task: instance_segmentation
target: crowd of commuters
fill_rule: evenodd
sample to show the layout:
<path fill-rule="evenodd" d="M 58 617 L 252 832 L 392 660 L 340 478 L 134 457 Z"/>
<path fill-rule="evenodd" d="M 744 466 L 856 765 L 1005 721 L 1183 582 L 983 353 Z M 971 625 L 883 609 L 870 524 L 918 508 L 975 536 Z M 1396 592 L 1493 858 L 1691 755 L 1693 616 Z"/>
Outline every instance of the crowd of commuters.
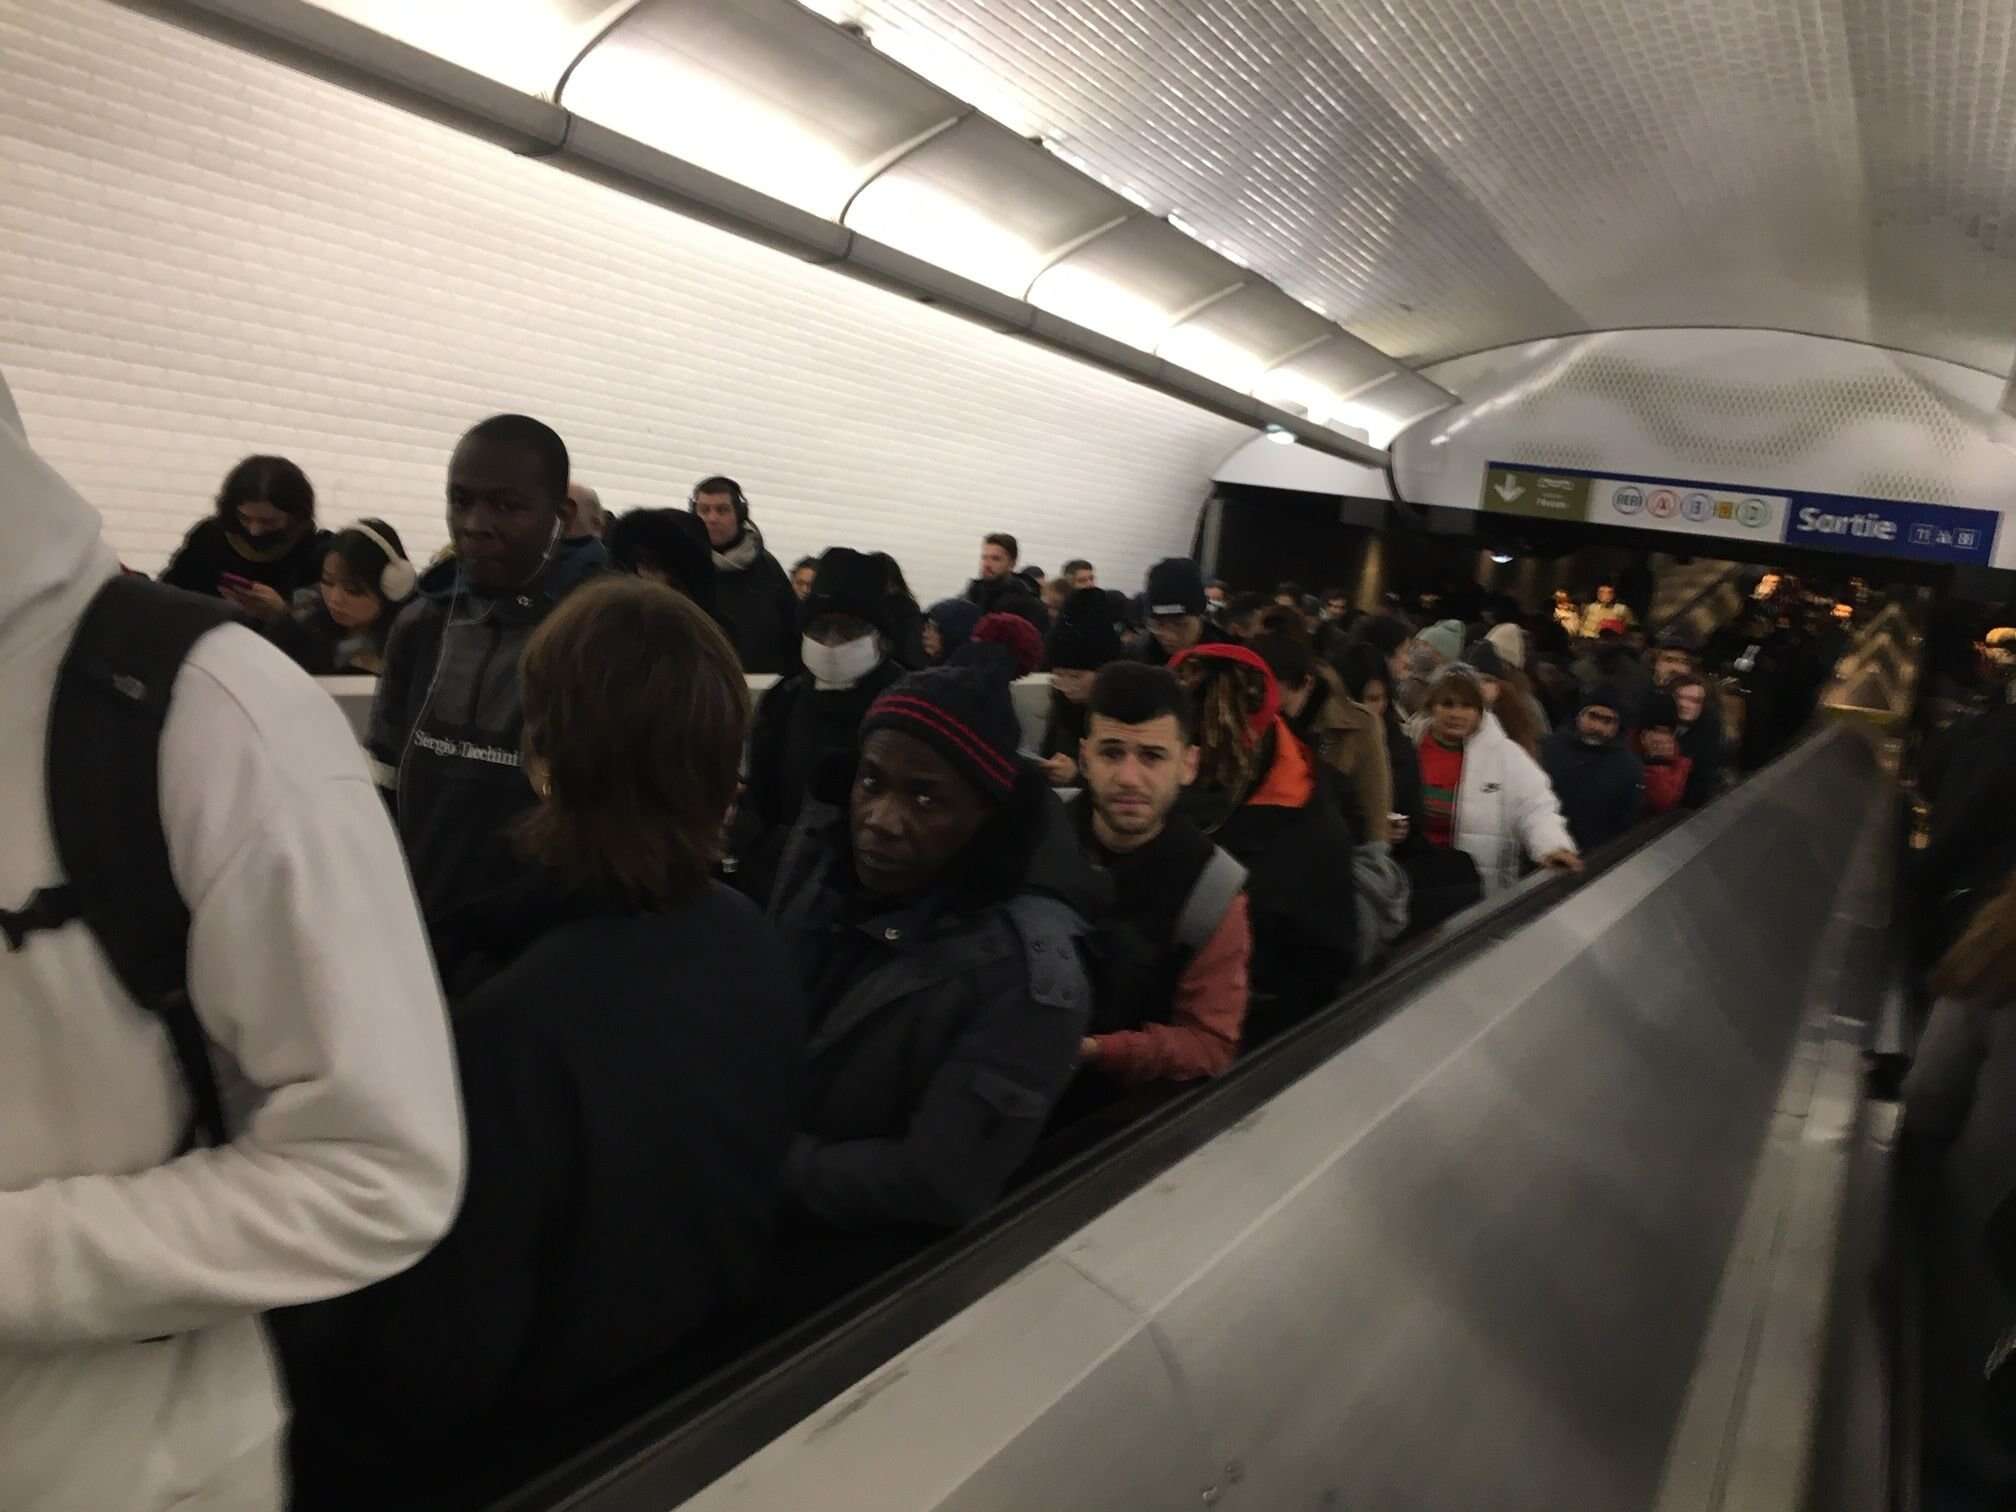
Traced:
<path fill-rule="evenodd" d="M 446 457 L 447 550 L 420 565 L 381 519 L 321 531 L 308 478 L 281 457 L 241 463 L 163 575 L 235 619 L 196 644 L 164 737 L 161 822 L 191 920 L 188 991 L 232 1081 L 230 1142 L 259 1158 L 186 1169 L 163 1089 L 112 1088 L 65 1116 L 104 1123 L 100 1142 L 27 1152 L 18 1192 L 16 1336 L 43 1351 L 100 1351 L 104 1338 L 169 1338 L 50 1369 L 47 1412 L 136 1445 L 174 1414 L 133 1382 L 210 1380 L 235 1417 L 189 1416 L 180 1485 L 204 1497 L 278 1477 L 282 1391 L 256 1342 L 269 1310 L 292 1406 L 296 1506 L 434 1505 L 547 1416 L 720 1337 L 787 1294 L 803 1309 L 994 1205 L 1051 1136 L 1141 1090 L 1199 1082 L 1319 1011 L 1396 945 L 1537 868 L 1570 870 L 1645 817 L 1709 799 L 1724 779 L 1720 693 L 1679 640 L 1649 650 L 1608 587 L 1574 621 L 1492 602 L 1478 616 L 1359 613 L 1343 591 L 1237 594 L 1182 557 L 1155 563 L 1137 596 L 1110 588 L 1083 558 L 1046 577 L 1005 533 L 988 534 L 964 593 L 921 607 L 891 556 L 836 545 L 787 569 L 767 550 L 741 486 L 721 475 L 696 483 L 687 507 L 607 515 L 551 427 L 517 414 L 475 424 Z M 0 620 L 25 708 L 46 701 L 68 633 L 114 568 L 91 511 L 35 460 L 12 417 L 0 417 L 0 461 L 47 506 L 0 574 Z M 68 1017 L 78 979 L 111 1005 L 119 991 L 68 939 L 7 956 L 12 995 Z M 105 1467 L 56 1457 L 0 1471 L 6 1504 L 157 1505 L 92 1493 Z M 289 659 L 312 671 L 377 674 L 363 753 Z M 17 844 L 1 862 L 23 897 L 51 880 L 53 857 Z M 1042 737 L 1026 737 L 1010 684 L 1048 669 Z M 0 751 L 39 796 L 40 732 L 13 730 Z M 60 1256 L 92 1283 L 40 1298 L 25 1274 Z M 72 1076 L 31 1038 L 22 1097 Z M 162 1260 L 201 1231 L 202 1263 Z M 278 1218 L 247 1204 L 286 1187 Z"/>

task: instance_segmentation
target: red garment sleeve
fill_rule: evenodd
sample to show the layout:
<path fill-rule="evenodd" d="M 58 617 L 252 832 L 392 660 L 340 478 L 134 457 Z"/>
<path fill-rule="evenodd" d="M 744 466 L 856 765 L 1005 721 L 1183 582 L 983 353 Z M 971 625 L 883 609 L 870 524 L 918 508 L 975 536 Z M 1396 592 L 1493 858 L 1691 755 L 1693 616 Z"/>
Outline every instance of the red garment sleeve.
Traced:
<path fill-rule="evenodd" d="M 1177 983 L 1171 1021 L 1094 1037 L 1099 1069 L 1126 1085 L 1158 1080 L 1181 1082 L 1216 1076 L 1227 1070 L 1236 1056 L 1248 1005 L 1251 932 L 1247 900 L 1243 893 L 1234 899 L 1215 931 L 1195 955 Z"/>

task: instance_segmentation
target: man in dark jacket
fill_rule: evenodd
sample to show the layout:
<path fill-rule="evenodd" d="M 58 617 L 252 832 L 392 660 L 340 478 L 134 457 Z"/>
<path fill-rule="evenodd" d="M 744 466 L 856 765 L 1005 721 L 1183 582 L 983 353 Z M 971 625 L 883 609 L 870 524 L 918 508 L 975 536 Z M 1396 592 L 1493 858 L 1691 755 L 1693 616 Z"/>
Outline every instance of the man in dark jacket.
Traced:
<path fill-rule="evenodd" d="M 534 800 L 520 767 L 522 705 L 518 663 L 534 629 L 568 592 L 606 567 L 607 554 L 600 540 L 563 541 L 569 461 L 565 444 L 550 428 L 527 416 L 503 415 L 484 421 L 462 437 L 449 464 L 447 518 L 454 555 L 424 575 L 415 601 L 402 612 L 388 640 L 365 741 L 379 783 L 389 796 L 425 916 L 432 923 L 467 900 L 492 890 L 517 867 L 505 831 Z"/>
<path fill-rule="evenodd" d="M 1019 543 L 1012 534 L 997 532 L 984 536 L 978 564 L 978 575 L 968 583 L 965 598 L 978 607 L 982 614 L 996 611 L 997 601 L 1004 594 L 1036 596 L 1037 588 L 1017 575 Z"/>
<path fill-rule="evenodd" d="M 777 864 L 812 778 L 825 761 L 854 750 L 862 720 L 877 697 L 904 675 L 887 626 L 883 566 L 871 556 L 837 546 L 821 556 L 811 593 L 804 603 L 804 670 L 779 682 L 760 700 L 750 738 L 745 792 L 736 821 L 737 884 L 760 902 L 768 900 Z"/>
<path fill-rule="evenodd" d="M 1645 778 L 1640 760 L 1621 741 L 1622 725 L 1618 694 L 1600 685 L 1584 695 L 1574 723 L 1555 732 L 1542 744 L 1541 763 L 1554 789 L 1573 839 L 1583 855 L 1629 831 L 1639 816 Z"/>
<path fill-rule="evenodd" d="M 714 475 L 694 485 L 689 507 L 707 528 L 716 576 L 715 614 L 728 629 L 746 673 L 786 675 L 797 670 L 799 638 L 798 598 L 780 562 L 765 549 L 762 534 L 751 519 L 749 502 L 735 479 Z"/>
<path fill-rule="evenodd" d="M 809 801 L 785 862 L 772 911 L 808 989 L 813 1015 L 807 1112 L 786 1169 L 787 1196 L 803 1220 L 826 1230 L 918 1230 L 955 1228 L 982 1215 L 1029 1153 L 1074 1067 L 1092 1001 L 1077 942 L 1102 901 L 1100 882 L 1080 855 L 1061 803 L 1018 753 L 1019 727 L 1000 666 L 988 659 L 911 674 L 877 701 L 865 722 L 854 771 L 828 769 L 820 801 Z"/>
<path fill-rule="evenodd" d="M 1155 564 L 1147 575 L 1145 612 L 1149 623 L 1148 632 L 1135 640 L 1127 652 L 1132 659 L 1156 666 L 1167 666 L 1173 657 L 1200 644 L 1232 643 L 1234 638 L 1208 619 L 1208 603 L 1201 571 L 1193 560 L 1171 557 Z"/>

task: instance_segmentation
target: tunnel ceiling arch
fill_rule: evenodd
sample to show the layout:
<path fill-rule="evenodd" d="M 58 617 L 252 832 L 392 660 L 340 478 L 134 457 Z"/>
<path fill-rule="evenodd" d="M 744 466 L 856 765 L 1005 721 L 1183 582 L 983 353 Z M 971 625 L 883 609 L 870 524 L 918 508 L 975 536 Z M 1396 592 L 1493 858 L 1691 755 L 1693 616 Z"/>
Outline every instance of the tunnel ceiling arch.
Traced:
<path fill-rule="evenodd" d="M 866 265 L 902 283 L 901 263 L 873 250 L 877 245 L 954 275 L 999 298 L 966 301 L 998 321 L 1146 378 L 1175 368 L 1247 399 L 1252 422 L 1281 421 L 1306 439 L 1348 449 L 1347 436 L 1379 446 L 1403 426 L 1451 402 L 1448 392 L 1348 330 L 1317 303 L 1297 297 L 1205 227 L 1132 195 L 1052 140 L 1012 129 L 1008 85 L 935 42 L 928 30 L 842 28 L 827 5 L 806 7 L 795 0 L 296 0 L 280 9 L 330 13 L 562 110 L 556 150 L 596 157 L 635 145 L 726 179 L 852 235 L 799 237 L 822 260 Z M 276 31 L 273 0 L 189 0 Z"/>

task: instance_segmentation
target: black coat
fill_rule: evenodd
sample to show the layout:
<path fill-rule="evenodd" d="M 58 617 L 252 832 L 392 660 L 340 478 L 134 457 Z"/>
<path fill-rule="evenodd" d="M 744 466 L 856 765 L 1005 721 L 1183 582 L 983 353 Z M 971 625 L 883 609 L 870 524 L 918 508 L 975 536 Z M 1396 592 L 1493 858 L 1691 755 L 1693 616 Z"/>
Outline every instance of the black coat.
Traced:
<path fill-rule="evenodd" d="M 789 675 L 801 666 L 800 605 L 786 572 L 776 558 L 763 548 L 761 533 L 751 524 L 735 547 L 713 553 L 715 572 L 715 614 L 728 633 L 746 673 Z"/>
<path fill-rule="evenodd" d="M 1914 950 L 1921 968 L 1930 969 L 1963 931 L 1979 909 L 2016 870 L 2016 705 L 2000 705 L 1955 730 L 1933 802 L 1928 844 L 1911 857 Z"/>
<path fill-rule="evenodd" d="M 1241 803 L 1221 819 L 1212 810 L 1212 796 L 1198 787 L 1188 788 L 1178 807 L 1249 871 L 1246 889 L 1253 940 L 1250 974 L 1252 998 L 1241 1041 L 1249 1050 L 1332 1003 L 1357 967 L 1357 909 L 1353 859 L 1354 841 L 1334 771 L 1308 752 L 1315 788 L 1301 807 Z M 1267 739 L 1263 773 L 1277 760 L 1278 728 Z"/>
<path fill-rule="evenodd" d="M 1578 850 L 1585 854 L 1627 833 L 1638 822 L 1645 780 L 1642 764 L 1636 755 L 1616 741 L 1593 747 L 1583 742 L 1571 726 L 1553 733 L 1543 744 L 1539 759 L 1550 781 Z"/>
<path fill-rule="evenodd" d="M 1145 630 L 1127 644 L 1125 655 L 1128 659 L 1156 666 L 1166 666 L 1171 658 L 1150 630 Z M 1203 622 L 1197 644 L 1243 644 L 1236 637 L 1221 629 L 1207 618 Z"/>
<path fill-rule="evenodd" d="M 331 538 L 326 531 L 311 530 L 282 556 L 272 561 L 255 561 L 238 550 L 221 522 L 212 515 L 193 526 L 159 578 L 161 582 L 192 592 L 216 597 L 221 579 L 229 573 L 273 588 L 290 606 L 297 591 L 318 586 Z"/>
<path fill-rule="evenodd" d="M 785 860 L 773 912 L 814 1003 L 807 1107 L 786 1177 L 791 1202 L 812 1223 L 838 1229 L 958 1227 L 984 1213 L 1031 1150 L 1073 1071 L 1091 1010 L 1091 989 L 1077 944 L 1109 893 L 1080 852 L 1062 804 L 1027 766 L 1010 800 L 979 832 L 943 887 L 894 909 L 880 909 L 855 884 L 845 812 L 838 802 L 810 800 Z M 849 775 L 839 763 L 820 778 L 823 799 L 843 798 Z"/>
<path fill-rule="evenodd" d="M 493 958 L 515 956 L 456 1008 L 454 1029 L 469 1143 L 465 1196 L 451 1232 L 413 1268 L 349 1297 L 288 1313 L 278 1327 L 295 1408 L 296 1507 L 437 1506 L 471 1475 L 626 1373 L 657 1364 L 752 1299 L 764 1277 L 783 1166 L 802 1098 L 806 1010 L 771 929 L 746 900 L 713 885 L 688 904 L 654 915 L 529 888 L 499 901 L 487 932 Z"/>

